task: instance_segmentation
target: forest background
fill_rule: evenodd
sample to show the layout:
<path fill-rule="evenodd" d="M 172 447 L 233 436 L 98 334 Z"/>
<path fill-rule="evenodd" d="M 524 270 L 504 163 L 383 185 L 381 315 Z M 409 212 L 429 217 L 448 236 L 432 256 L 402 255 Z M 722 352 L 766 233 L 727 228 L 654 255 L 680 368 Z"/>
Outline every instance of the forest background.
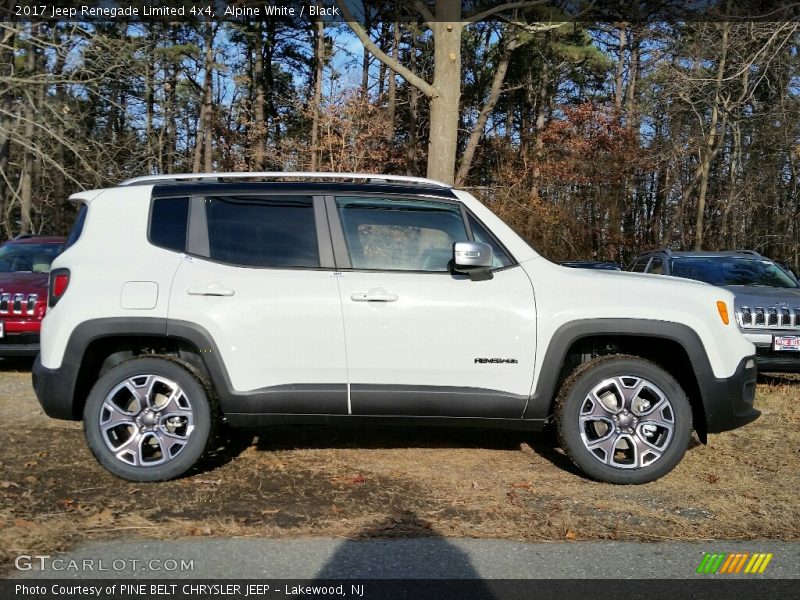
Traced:
<path fill-rule="evenodd" d="M 228 171 L 327 171 L 376 172 L 428 176 L 472 191 L 551 260 L 590 258 L 626 262 L 646 248 L 752 249 L 800 268 L 800 193 L 800 73 L 798 21 L 778 14 L 765 18 L 654 19 L 651 15 L 619 15 L 617 19 L 593 20 L 560 12 L 543 0 L 498 2 L 443 0 L 360 2 L 334 0 L 304 4 L 303 16 L 225 19 L 71 21 L 15 18 L 9 5 L 0 23 L 0 239 L 24 233 L 65 234 L 75 213 L 64 201 L 72 191 L 110 186 L 132 176 L 161 173 Z M 311 5 L 339 9 L 340 19 L 307 16 Z"/>

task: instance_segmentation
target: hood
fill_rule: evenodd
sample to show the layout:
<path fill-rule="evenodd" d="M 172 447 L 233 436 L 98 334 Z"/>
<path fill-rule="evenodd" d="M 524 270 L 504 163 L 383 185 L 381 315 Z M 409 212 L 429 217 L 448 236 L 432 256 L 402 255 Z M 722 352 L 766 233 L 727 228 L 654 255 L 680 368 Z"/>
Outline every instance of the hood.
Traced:
<path fill-rule="evenodd" d="M 790 308 L 800 307 L 800 288 L 785 288 L 762 286 L 748 286 L 737 285 L 733 286 L 723 286 L 735 295 L 735 305 L 738 310 L 742 306 L 748 306 L 752 307 L 757 306 L 774 306 Z"/>
<path fill-rule="evenodd" d="M 696 280 L 676 277 L 668 277 L 646 273 L 640 273 L 628 271 L 605 270 L 595 269 L 577 269 L 565 267 L 561 267 L 563 270 L 577 272 L 582 276 L 596 277 L 598 281 L 616 281 L 622 285 L 629 284 L 635 280 L 649 286 L 652 285 L 659 286 L 663 285 L 677 289 L 686 289 L 694 287 L 700 287 L 707 288 L 714 287 L 704 282 Z"/>
<path fill-rule="evenodd" d="M 0 293 L 17 293 L 47 295 L 49 280 L 49 273 L 27 272 L 11 272 L 9 273 L 0 273 Z"/>

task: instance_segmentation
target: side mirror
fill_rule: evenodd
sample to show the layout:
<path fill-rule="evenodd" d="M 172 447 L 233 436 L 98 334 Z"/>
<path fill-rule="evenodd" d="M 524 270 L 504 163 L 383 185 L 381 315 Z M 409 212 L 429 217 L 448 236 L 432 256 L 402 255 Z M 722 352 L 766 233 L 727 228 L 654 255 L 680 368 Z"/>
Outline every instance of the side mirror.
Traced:
<path fill-rule="evenodd" d="M 454 270 L 460 272 L 468 274 L 472 280 L 484 280 L 492 278 L 491 269 L 493 261 L 493 252 L 491 246 L 486 243 L 474 242 L 456 242 L 453 246 L 453 262 Z"/>

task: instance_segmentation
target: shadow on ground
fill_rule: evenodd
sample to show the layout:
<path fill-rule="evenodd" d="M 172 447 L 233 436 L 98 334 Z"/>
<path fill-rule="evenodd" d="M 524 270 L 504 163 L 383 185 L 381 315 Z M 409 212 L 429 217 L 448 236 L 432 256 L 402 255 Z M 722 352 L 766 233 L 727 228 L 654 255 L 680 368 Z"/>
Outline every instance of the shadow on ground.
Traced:
<path fill-rule="evenodd" d="M 767 373 L 758 373 L 758 383 L 779 386 L 787 385 L 800 386 L 800 373 L 790 373 L 771 372 Z"/>
<path fill-rule="evenodd" d="M 412 591 L 423 592 L 424 588 L 412 590 L 414 586 L 425 585 L 418 580 L 435 579 L 462 580 L 448 582 L 448 592 L 454 592 L 453 586 L 457 586 L 466 595 L 454 594 L 448 596 L 491 600 L 494 596 L 485 584 L 466 553 L 443 537 L 432 531 L 432 524 L 412 511 L 402 511 L 395 516 L 376 521 L 342 544 L 318 573 L 313 585 L 339 583 L 343 580 L 354 579 L 356 584 L 375 579 L 392 580 L 381 584 L 378 591 L 385 597 L 400 597 Z M 421 548 L 417 545 L 408 545 L 387 538 L 427 537 L 431 543 Z M 348 583 L 344 592 L 349 594 L 351 589 Z M 373 541 L 369 544 L 363 543 L 366 539 Z M 417 580 L 403 582 L 397 580 Z"/>
<path fill-rule="evenodd" d="M 30 372 L 32 369 L 34 358 L 32 357 L 9 357 L 7 358 L 0 358 L 0 372 Z"/>

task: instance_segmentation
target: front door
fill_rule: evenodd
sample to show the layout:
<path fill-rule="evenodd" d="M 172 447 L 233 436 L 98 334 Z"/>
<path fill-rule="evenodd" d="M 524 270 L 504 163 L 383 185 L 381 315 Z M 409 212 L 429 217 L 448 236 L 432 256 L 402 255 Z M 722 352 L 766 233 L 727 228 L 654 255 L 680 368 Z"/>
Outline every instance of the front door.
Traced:
<path fill-rule="evenodd" d="M 344 313 L 351 414 L 360 415 L 398 415 L 521 418 L 532 384 L 535 347 L 535 308 L 533 290 L 528 276 L 477 221 L 455 201 L 347 196 L 328 200 L 328 214 L 334 233 L 346 247 L 346 268 L 340 268 L 338 280 Z M 491 280 L 473 282 L 468 276 L 450 273 L 453 242 L 474 240 L 493 244 L 495 265 Z"/>

